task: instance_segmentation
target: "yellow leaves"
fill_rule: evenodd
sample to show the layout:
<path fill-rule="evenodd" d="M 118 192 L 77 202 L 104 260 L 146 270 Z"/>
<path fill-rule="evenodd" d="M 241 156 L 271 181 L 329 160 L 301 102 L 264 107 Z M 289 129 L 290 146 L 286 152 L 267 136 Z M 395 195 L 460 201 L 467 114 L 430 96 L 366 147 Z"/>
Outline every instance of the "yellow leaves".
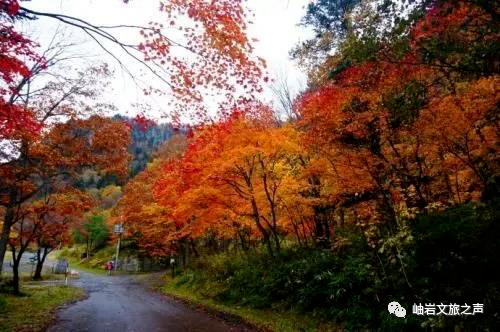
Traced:
<path fill-rule="evenodd" d="M 468 169 L 468 173 L 471 179 L 478 175 L 471 171 L 476 167 L 496 167 L 490 164 L 492 153 L 499 151 L 498 138 L 498 125 L 495 115 L 497 106 L 500 101 L 500 95 L 499 91 L 500 79 L 497 75 L 475 81 L 458 84 L 457 93 L 435 98 L 430 102 L 429 106 L 421 112 L 421 115 L 416 124 L 425 145 L 424 148 L 427 153 L 431 151 L 444 151 L 444 161 L 442 165 L 452 171 L 450 176 L 460 178 L 458 174 Z M 464 186 L 461 182 L 451 181 L 456 184 L 456 192 L 462 191 Z M 482 162 L 482 166 L 475 166 L 477 162 Z"/>
<path fill-rule="evenodd" d="M 142 216 L 143 214 L 144 220 L 149 220 L 157 216 L 160 216 L 165 214 L 165 209 L 155 203 L 150 204 L 142 206 L 141 211 Z"/>
<path fill-rule="evenodd" d="M 500 76 L 492 76 L 470 83 L 463 83 L 459 85 L 456 94 L 446 96 L 434 99 L 422 113 L 418 126 L 426 129 L 429 139 L 452 142 L 458 140 L 464 139 L 474 131 L 481 123 L 477 122 L 484 119 L 489 111 L 492 111 L 500 100 L 500 95 L 499 91 L 500 83 Z"/>

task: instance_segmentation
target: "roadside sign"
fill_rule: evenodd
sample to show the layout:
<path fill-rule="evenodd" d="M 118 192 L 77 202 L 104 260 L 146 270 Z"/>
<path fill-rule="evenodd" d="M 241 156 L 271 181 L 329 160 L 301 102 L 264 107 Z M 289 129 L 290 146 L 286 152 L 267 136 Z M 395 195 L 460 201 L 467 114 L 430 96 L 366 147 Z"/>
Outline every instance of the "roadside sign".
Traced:
<path fill-rule="evenodd" d="M 115 234 L 119 234 L 123 233 L 124 229 L 123 224 L 118 224 L 114 225 L 113 231 Z"/>
<path fill-rule="evenodd" d="M 38 260 L 36 253 L 35 255 L 29 258 L 29 262 L 30 264 L 35 265 Z"/>

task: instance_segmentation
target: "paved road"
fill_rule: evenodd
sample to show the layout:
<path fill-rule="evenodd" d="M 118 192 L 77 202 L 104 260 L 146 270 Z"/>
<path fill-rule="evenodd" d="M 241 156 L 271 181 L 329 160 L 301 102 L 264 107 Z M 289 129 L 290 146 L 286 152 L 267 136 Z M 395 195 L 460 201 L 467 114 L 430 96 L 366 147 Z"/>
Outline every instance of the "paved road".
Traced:
<path fill-rule="evenodd" d="M 198 332 L 241 331 L 245 328 L 231 326 L 206 314 L 187 307 L 166 297 L 147 290 L 130 276 L 98 276 L 81 272 L 80 279 L 72 281 L 73 285 L 84 288 L 88 294 L 88 298 L 61 310 L 58 314 L 58 319 L 56 324 L 47 331 L 52 332 L 75 332 L 79 331 L 100 332 L 141 332 L 166 331 L 173 332 L 188 331 Z"/>

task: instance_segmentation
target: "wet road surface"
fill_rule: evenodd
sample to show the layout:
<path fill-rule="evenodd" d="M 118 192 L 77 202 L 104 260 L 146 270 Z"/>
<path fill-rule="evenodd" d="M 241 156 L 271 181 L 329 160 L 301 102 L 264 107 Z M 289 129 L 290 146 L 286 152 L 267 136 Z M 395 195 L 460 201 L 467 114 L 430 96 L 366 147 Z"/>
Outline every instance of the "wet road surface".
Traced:
<path fill-rule="evenodd" d="M 147 290 L 130 276 L 98 276 L 80 271 L 80 279 L 71 281 L 72 285 L 84 288 L 88 294 L 88 298 L 62 309 L 57 316 L 57 323 L 47 331 L 52 332 L 71 332 L 75 331 L 104 332 L 140 332 L 167 331 L 172 332 L 189 331 L 198 332 L 241 331 L 245 329 L 232 326 L 186 306 L 159 294 Z"/>

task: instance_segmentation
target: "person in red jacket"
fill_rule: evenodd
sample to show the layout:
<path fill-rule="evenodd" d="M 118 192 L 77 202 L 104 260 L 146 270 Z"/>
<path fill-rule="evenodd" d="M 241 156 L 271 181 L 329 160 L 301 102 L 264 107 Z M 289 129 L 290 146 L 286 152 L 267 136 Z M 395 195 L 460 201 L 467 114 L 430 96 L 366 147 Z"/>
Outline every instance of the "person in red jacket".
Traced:
<path fill-rule="evenodd" d="M 111 275 L 111 271 L 113 270 L 113 263 L 112 261 L 108 261 L 106 264 L 106 270 L 108 271 L 108 275 Z"/>

